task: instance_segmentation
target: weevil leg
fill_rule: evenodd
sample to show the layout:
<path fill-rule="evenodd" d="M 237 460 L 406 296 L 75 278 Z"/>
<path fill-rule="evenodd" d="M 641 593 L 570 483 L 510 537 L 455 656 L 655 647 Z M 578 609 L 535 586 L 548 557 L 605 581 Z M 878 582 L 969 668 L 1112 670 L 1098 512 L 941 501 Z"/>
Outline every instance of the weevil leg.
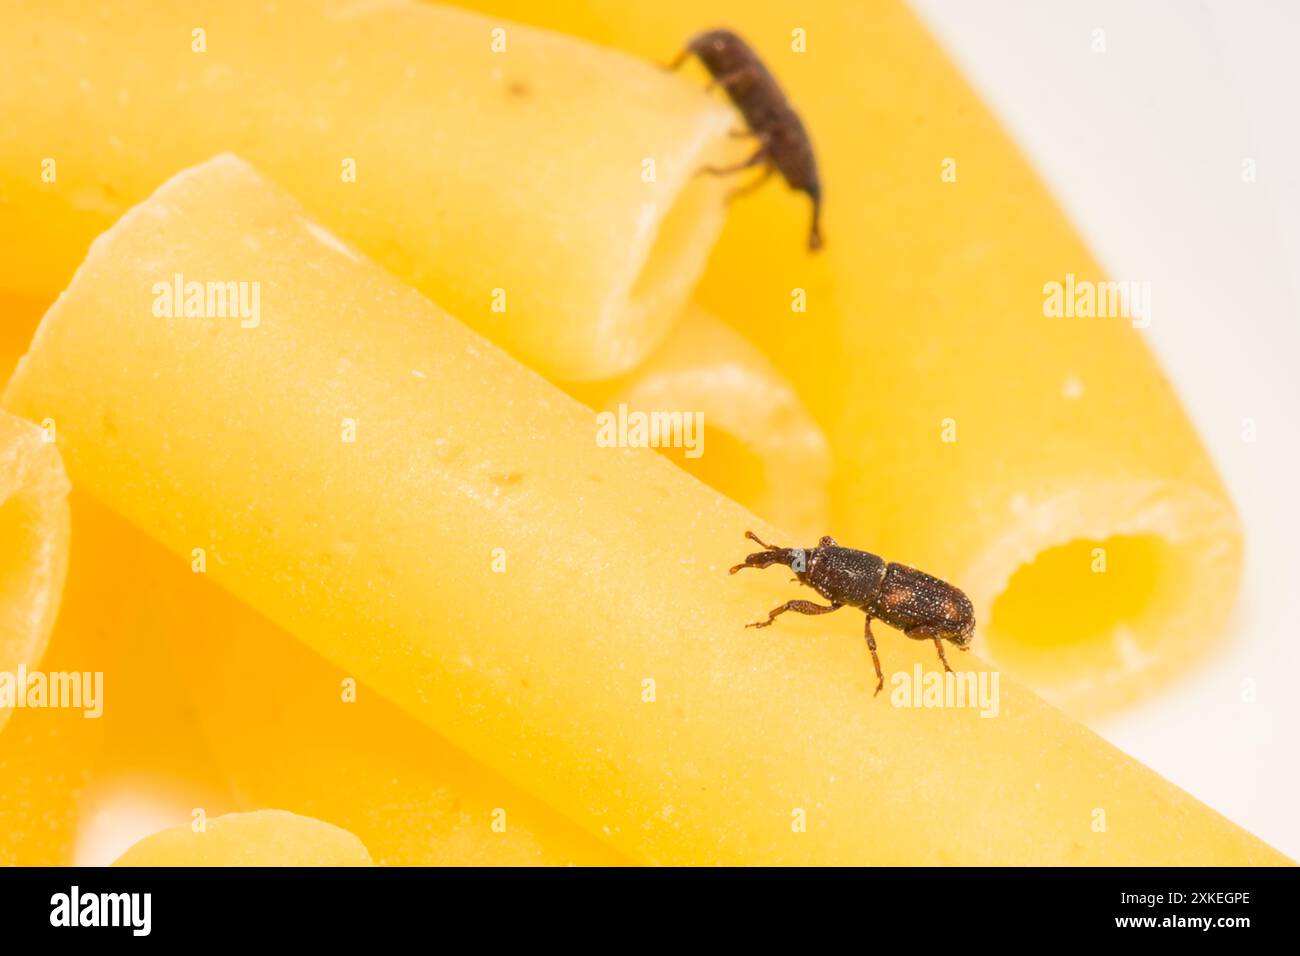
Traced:
<path fill-rule="evenodd" d="M 953 671 L 948 662 L 945 654 L 942 639 L 935 636 L 934 641 L 940 659 L 943 664 L 945 671 L 951 673 Z"/>
<path fill-rule="evenodd" d="M 832 603 L 829 607 L 802 600 L 791 600 L 769 612 L 768 620 L 745 625 L 747 627 L 760 628 L 770 626 L 777 616 L 787 611 L 794 611 L 798 613 L 809 615 L 818 615 L 832 612 L 841 608 L 843 605 L 839 603 Z"/>
<path fill-rule="evenodd" d="M 808 247 L 810 251 L 816 251 L 822 248 L 823 240 L 820 229 L 820 221 L 821 203 L 818 189 L 818 194 L 812 194 L 812 216 L 808 241 Z"/>
<path fill-rule="evenodd" d="M 954 672 L 947 660 L 942 638 L 936 635 L 931 626 L 923 625 L 904 632 L 907 637 L 916 640 L 933 640 L 940 659 L 946 672 Z"/>
<path fill-rule="evenodd" d="M 878 679 L 878 685 L 873 696 L 877 696 L 883 688 L 884 680 L 882 667 L 878 656 L 876 642 L 871 627 L 871 617 L 866 617 L 865 634 L 868 647 L 870 651 L 875 669 Z"/>
<path fill-rule="evenodd" d="M 767 182 L 776 168 L 772 163 L 768 162 L 763 172 L 752 182 L 732 190 L 728 195 L 728 202 L 733 201 L 741 197 L 749 194 L 755 191 Z"/>
<path fill-rule="evenodd" d="M 722 167 L 714 166 L 704 166 L 697 170 L 697 175 L 704 174 L 720 176 L 727 175 L 753 167 L 766 160 L 767 154 L 767 145 L 762 145 L 755 153 L 745 160 L 731 166 Z"/>

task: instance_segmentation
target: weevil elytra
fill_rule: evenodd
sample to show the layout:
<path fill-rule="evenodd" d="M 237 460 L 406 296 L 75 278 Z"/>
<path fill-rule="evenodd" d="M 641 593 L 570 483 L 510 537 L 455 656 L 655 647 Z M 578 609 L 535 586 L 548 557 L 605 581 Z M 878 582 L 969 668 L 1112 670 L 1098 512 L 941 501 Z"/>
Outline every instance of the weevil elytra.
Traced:
<path fill-rule="evenodd" d="M 730 568 L 732 574 L 746 567 L 763 568 L 778 564 L 793 569 L 799 583 L 809 586 L 831 602 L 828 606 L 794 599 L 770 611 L 767 620 L 746 625 L 750 627 L 769 627 L 778 615 L 788 611 L 811 615 L 826 614 L 846 606 L 863 610 L 866 615 L 865 635 L 878 678 L 877 695 L 883 687 L 884 677 L 870 623 L 876 618 L 902 631 L 908 637 L 918 640 L 933 640 L 945 670 L 951 672 L 942 643 L 946 639 L 962 650 L 969 649 L 975 625 L 973 606 L 963 591 L 937 578 L 896 562 L 887 563 L 878 555 L 839 546 L 833 538 L 825 535 L 814 548 L 785 548 L 766 544 L 748 530 L 745 536 L 765 549 L 747 556 L 744 563 Z"/>
<path fill-rule="evenodd" d="M 733 192 L 733 198 L 747 193 L 763 184 L 774 171 L 779 171 L 790 188 L 807 194 L 812 202 L 812 217 L 808 242 L 809 249 L 817 250 L 823 245 L 820 229 L 821 187 L 811 141 L 802 121 L 765 65 L 747 42 L 730 30 L 716 29 L 697 34 L 668 67 L 675 70 L 693 53 L 713 77 L 710 86 L 721 85 L 746 122 L 750 133 L 758 139 L 759 147 L 749 158 L 735 165 L 726 167 L 705 167 L 700 171 L 716 175 L 729 174 L 760 165 L 765 166 L 761 176 L 752 183 Z"/>

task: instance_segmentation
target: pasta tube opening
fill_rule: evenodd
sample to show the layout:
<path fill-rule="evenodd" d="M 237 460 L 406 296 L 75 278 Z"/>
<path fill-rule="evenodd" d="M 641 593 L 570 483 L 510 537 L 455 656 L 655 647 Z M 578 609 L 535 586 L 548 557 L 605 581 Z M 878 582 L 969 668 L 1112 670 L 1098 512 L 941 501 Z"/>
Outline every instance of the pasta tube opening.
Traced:
<path fill-rule="evenodd" d="M 67 567 L 70 518 L 66 499 L 69 487 L 57 449 L 45 440 L 41 428 L 0 411 L 0 674 L 13 676 L 19 667 L 35 666 L 44 652 L 57 612 Z M 12 710 L 7 695 L 0 695 L 0 728 L 5 724 Z M 15 693 L 22 691 L 15 684 L 10 685 Z"/>
<path fill-rule="evenodd" d="M 1189 665 L 1219 635 L 1233 605 L 1240 571 L 1241 541 L 1235 514 L 1221 499 L 1172 483 L 1144 488 L 1108 488 L 1089 502 L 1081 494 L 1026 512 L 1008 535 L 994 544 L 970 575 L 972 596 L 986 617 L 975 647 L 1017 678 L 1031 684 L 1046 698 L 1071 712 L 1092 714 L 1130 703 L 1150 692 L 1170 674 Z"/>
<path fill-rule="evenodd" d="M 824 433 L 786 379 L 746 338 L 705 309 L 692 305 L 660 346 L 636 371 L 618 380 L 574 390 L 577 397 L 608 414 L 647 415 L 691 416 L 696 430 L 685 436 L 680 447 L 659 447 L 666 456 L 684 470 L 778 526 L 812 540 L 826 532 L 831 454 Z"/>
<path fill-rule="evenodd" d="M 600 344 L 610 350 L 599 364 L 616 371 L 624 371 L 644 357 L 661 339 L 686 302 L 725 220 L 725 210 L 716 180 L 689 172 L 677 199 L 634 251 L 623 287 L 607 307 L 606 328 L 624 330 L 623 336 L 603 336 Z"/>
<path fill-rule="evenodd" d="M 400 0 L 378 4 L 307 0 L 280 7 L 200 0 L 182 7 L 159 6 L 143 19 L 124 7 L 87 19 L 77 3 L 55 0 L 12 10 L 0 45 L 0 186 L 12 226 L 0 234 L 0 287 L 48 297 L 63 286 L 91 239 L 175 172 L 232 147 L 285 187 L 334 233 L 546 375 L 564 381 L 591 381 L 623 373 L 646 356 L 686 301 L 725 217 L 726 178 L 695 174 L 745 148 L 726 139 L 735 114 L 697 84 L 621 53 L 558 34 L 448 7 Z M 28 174 L 35 142 L 58 163 L 50 183 Z M 187 40 L 198 23 L 215 42 L 198 57 Z M 294 57 L 285 57 L 285 35 L 294 36 Z"/>

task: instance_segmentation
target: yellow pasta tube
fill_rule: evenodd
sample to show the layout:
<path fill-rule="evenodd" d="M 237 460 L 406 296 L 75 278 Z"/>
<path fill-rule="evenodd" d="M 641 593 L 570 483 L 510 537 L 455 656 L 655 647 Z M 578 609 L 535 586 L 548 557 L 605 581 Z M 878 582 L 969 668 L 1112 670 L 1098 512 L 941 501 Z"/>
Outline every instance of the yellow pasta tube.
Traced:
<path fill-rule="evenodd" d="M 76 743 L 86 740 L 86 735 L 77 735 L 83 729 L 70 721 L 75 715 L 60 715 L 61 724 L 39 719 L 33 712 L 21 712 L 0 736 L 0 866 L 47 866 L 72 864 L 75 855 L 77 812 L 76 797 L 81 785 L 82 766 L 76 762 L 79 757 L 90 757 L 89 749 L 66 745 L 70 737 Z"/>
<path fill-rule="evenodd" d="M 5 0 L 0 45 L 0 288 L 51 293 L 63 287 L 90 239 L 176 171 L 233 147 L 278 180 L 336 232 L 546 373 L 568 379 L 600 378 L 628 369 L 654 345 L 686 300 L 722 222 L 724 182 L 693 173 L 724 146 L 731 115 L 689 83 L 630 58 L 562 36 L 413 0 L 307 0 L 279 5 L 211 0 L 182 4 L 115 4 L 89 15 L 77 0 Z"/>
<path fill-rule="evenodd" d="M 166 609 L 154 602 L 140 578 L 140 557 L 159 547 L 119 516 L 75 489 L 68 499 L 73 545 L 57 621 L 38 669 L 49 683 L 52 675 L 78 679 L 81 688 L 54 707 L 52 694 L 43 706 L 18 709 L 0 735 L 0 866 L 105 865 L 122 851 L 121 838 L 143 825 L 188 821 L 195 807 L 217 814 L 231 809 L 182 689 L 162 635 L 168 622 Z"/>
<path fill-rule="evenodd" d="M 985 691 L 978 709 L 908 693 L 908 681 L 934 665 L 933 648 L 882 636 L 891 692 L 875 699 L 858 620 L 849 611 L 757 632 L 743 627 L 791 592 L 782 574 L 726 574 L 746 549 L 745 528 L 780 541 L 779 533 L 650 451 L 597 447 L 592 413 L 305 219 L 299 206 L 240 161 L 225 156 L 177 176 L 95 242 L 69 288 L 47 315 L 4 396 L 6 408 L 29 417 L 55 417 L 70 475 L 183 556 L 206 547 L 208 574 L 331 660 L 630 856 L 658 863 L 1284 863 L 1284 858 L 1015 685 L 964 659 Z M 263 284 L 259 326 L 166 309 L 166 287 L 175 274 Z"/>
<path fill-rule="evenodd" d="M 77 709 L 21 710 L 0 739 L 0 865 L 103 865 L 122 825 L 137 826 L 138 811 L 123 819 L 116 811 L 143 798 L 148 812 L 170 811 L 177 821 L 189 821 L 193 808 L 212 815 L 238 808 L 225 789 L 227 781 L 241 804 L 272 805 L 335 823 L 362 836 L 381 863 L 419 865 L 608 864 L 618 858 L 529 797 L 477 765 L 362 687 L 356 706 L 341 714 L 339 675 L 309 652 L 291 645 L 285 635 L 98 503 L 74 492 L 71 500 L 75 541 L 65 595 L 43 672 L 103 673 L 103 713 L 89 720 Z"/>
<path fill-rule="evenodd" d="M 18 359 L 23 353 L 40 319 L 53 299 L 52 295 L 46 299 L 41 299 L 9 293 L 0 288 L 0 382 L 7 381 Z"/>
<path fill-rule="evenodd" d="M 693 306 L 654 353 L 629 376 L 570 391 L 604 415 L 611 437 L 627 431 L 634 439 L 640 426 L 669 459 L 770 522 L 812 541 L 826 530 L 831 455 L 824 435 L 791 387 L 762 354 L 740 334 L 703 309 Z"/>
<path fill-rule="evenodd" d="M 0 411 L 0 730 L 28 694 L 27 668 L 35 668 L 43 654 L 56 617 L 67 567 L 69 542 L 68 482 L 58 452 L 44 429 Z"/>
<path fill-rule="evenodd" d="M 737 203 L 698 294 L 699 301 L 744 329 L 771 356 L 827 428 L 834 455 L 831 531 L 839 538 L 956 581 L 972 596 L 979 622 L 974 647 L 1059 705 L 1083 716 L 1120 706 L 1150 692 L 1204 655 L 1221 633 L 1238 591 L 1243 536 L 1233 507 L 1186 414 L 1145 344 L 1142 326 L 1177 319 L 1159 312 L 1160 294 L 1127 275 L 1123 302 L 1033 172 L 950 62 L 900 1 L 854 4 L 823 0 L 802 4 L 796 17 L 778 6 L 726 0 L 657 3 L 632 9 L 616 0 L 567 0 L 543 5 L 513 0 L 473 0 L 468 4 L 574 33 L 662 62 L 704 25 L 727 24 L 751 40 L 779 78 L 811 131 L 824 182 L 826 249 L 818 256 L 800 255 L 807 205 L 779 187 Z"/>
<path fill-rule="evenodd" d="M 190 826 L 178 826 L 161 831 L 138 842 L 112 865 L 126 867 L 223 866 L 371 866 L 372 861 L 366 848 L 355 835 L 322 821 L 278 810 L 263 810 L 218 817 L 207 821 L 203 830 L 197 830 Z"/>
<path fill-rule="evenodd" d="M 333 667 L 255 612 L 155 545 L 141 562 L 151 596 L 179 626 L 171 628 L 167 642 L 221 767 L 244 805 L 274 806 L 333 823 L 358 835 L 379 864 L 437 866 L 607 865 L 627 862 L 531 796 L 475 762 L 340 669 Z"/>

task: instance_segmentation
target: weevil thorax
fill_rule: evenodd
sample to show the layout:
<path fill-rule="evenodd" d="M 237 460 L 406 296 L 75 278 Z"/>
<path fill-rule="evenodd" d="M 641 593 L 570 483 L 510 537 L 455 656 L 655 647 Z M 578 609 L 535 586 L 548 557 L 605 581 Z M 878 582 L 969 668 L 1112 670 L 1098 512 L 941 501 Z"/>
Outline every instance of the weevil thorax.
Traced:
<path fill-rule="evenodd" d="M 806 584 L 831 601 L 855 607 L 862 607 L 870 604 L 878 592 L 885 575 L 886 562 L 878 556 L 867 552 L 833 545 L 806 549 L 806 568 L 799 576 L 800 582 Z"/>

